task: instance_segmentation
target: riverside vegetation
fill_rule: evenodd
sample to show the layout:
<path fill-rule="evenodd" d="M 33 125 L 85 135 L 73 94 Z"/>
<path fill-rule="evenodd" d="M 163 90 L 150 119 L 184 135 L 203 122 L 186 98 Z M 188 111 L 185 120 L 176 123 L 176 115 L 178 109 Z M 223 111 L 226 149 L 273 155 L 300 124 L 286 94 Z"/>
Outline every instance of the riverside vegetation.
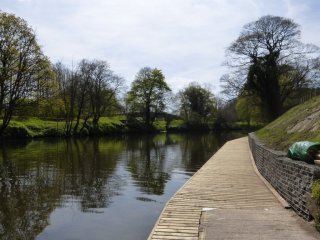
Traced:
<path fill-rule="evenodd" d="M 320 180 L 316 180 L 312 185 L 312 197 L 315 201 L 318 207 L 318 212 L 314 217 L 315 221 L 315 225 L 316 229 L 320 232 Z"/>
<path fill-rule="evenodd" d="M 96 128 L 94 133 L 90 133 L 90 126 L 76 133 L 75 136 L 88 136 L 92 134 L 97 135 L 95 136 L 104 135 L 117 134 L 142 131 L 146 131 L 161 132 L 166 131 L 173 132 L 186 131 L 187 127 L 184 121 L 180 119 L 172 120 L 169 124 L 163 119 L 157 119 L 149 129 L 145 129 L 145 125 L 142 121 L 136 120 L 127 121 L 127 118 L 124 114 L 119 116 L 101 117 L 98 128 Z M 58 119 L 42 119 L 33 117 L 23 118 L 16 117 L 11 120 L 9 125 L 3 133 L 3 137 L 7 139 L 53 137 L 67 137 L 65 129 L 66 128 L 64 120 Z"/>
<path fill-rule="evenodd" d="M 163 71 L 157 68 L 143 67 L 138 71 L 127 91 L 126 81 L 122 76 L 114 72 L 106 60 L 96 59 L 83 59 L 71 66 L 66 65 L 61 62 L 54 63 L 44 54 L 33 29 L 25 20 L 12 14 L 0 11 L 0 137 L 4 138 L 94 135 L 101 135 L 109 133 L 134 131 L 191 130 L 225 129 L 258 126 L 273 120 L 285 111 L 298 104 L 297 100 L 306 94 L 319 92 L 320 57 L 318 57 L 318 47 L 300 42 L 300 26 L 291 19 L 267 15 L 244 26 L 239 36 L 227 49 L 229 73 L 221 78 L 223 92 L 221 97 L 214 95 L 208 86 L 193 82 L 177 93 L 173 93 L 165 78 Z"/>

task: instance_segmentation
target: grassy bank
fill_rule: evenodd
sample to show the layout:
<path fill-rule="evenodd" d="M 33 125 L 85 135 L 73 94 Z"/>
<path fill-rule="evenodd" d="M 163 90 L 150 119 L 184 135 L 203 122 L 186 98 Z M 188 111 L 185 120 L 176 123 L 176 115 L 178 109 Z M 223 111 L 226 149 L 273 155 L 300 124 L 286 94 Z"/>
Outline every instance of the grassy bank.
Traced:
<path fill-rule="evenodd" d="M 316 97 L 310 100 L 291 109 L 274 121 L 263 128 L 256 132 L 257 136 L 265 143 L 269 145 L 273 148 L 278 150 L 282 150 L 286 151 L 291 144 L 298 141 L 320 141 L 320 97 Z"/>
<path fill-rule="evenodd" d="M 36 118 L 13 118 L 6 130 L 3 136 L 5 138 L 29 138 L 52 137 L 61 137 L 65 136 L 65 122 L 62 120 L 47 120 Z M 86 128 L 81 132 L 79 132 L 75 135 L 88 135 L 92 134 L 97 135 L 104 135 L 118 133 L 133 132 L 142 131 L 146 129 L 146 128 L 143 122 L 138 120 L 131 121 L 127 121 L 126 116 L 114 116 L 110 117 L 102 117 L 99 122 L 99 127 L 90 133 Z M 154 123 L 152 127 L 147 129 L 149 131 L 153 131 L 157 132 L 166 131 L 166 122 L 162 119 L 157 119 Z M 179 131 L 184 129 L 184 124 L 183 120 L 173 120 L 170 124 L 168 130 L 171 131 Z"/>

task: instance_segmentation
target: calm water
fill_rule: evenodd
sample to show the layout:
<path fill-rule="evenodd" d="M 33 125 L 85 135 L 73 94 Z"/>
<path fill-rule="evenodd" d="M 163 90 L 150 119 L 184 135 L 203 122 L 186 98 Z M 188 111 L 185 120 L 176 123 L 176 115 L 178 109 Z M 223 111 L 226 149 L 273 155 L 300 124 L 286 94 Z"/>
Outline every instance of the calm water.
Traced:
<path fill-rule="evenodd" d="M 211 134 L 173 135 L 160 134 L 151 136 L 126 136 L 94 139 L 44 140 L 36 140 L 28 142 L 19 142 L 3 143 L 0 149 L 0 239 L 64 239 L 73 240 L 88 239 L 120 239 L 141 240 L 147 238 L 163 208 L 165 204 L 170 198 L 213 154 L 226 140 L 239 137 L 232 134 L 215 135 Z"/>

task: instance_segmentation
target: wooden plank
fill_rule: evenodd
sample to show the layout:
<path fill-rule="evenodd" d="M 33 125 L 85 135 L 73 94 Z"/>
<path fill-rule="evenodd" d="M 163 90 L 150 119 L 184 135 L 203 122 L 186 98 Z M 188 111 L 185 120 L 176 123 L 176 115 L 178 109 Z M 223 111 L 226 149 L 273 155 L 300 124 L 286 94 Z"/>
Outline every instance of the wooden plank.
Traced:
<path fill-rule="evenodd" d="M 173 239 L 198 239 L 200 223 L 203 208 L 234 209 L 247 209 L 248 211 L 268 209 L 283 209 L 278 201 L 255 173 L 251 161 L 247 138 L 242 138 L 228 142 L 211 157 L 201 169 L 191 177 L 179 191 L 169 200 L 161 214 L 156 225 L 150 235 L 148 240 Z M 292 230 L 295 227 L 291 227 L 292 221 L 288 220 L 281 220 L 281 214 L 273 219 L 276 221 L 288 221 L 282 225 L 287 226 Z M 263 221 L 256 221 L 257 229 L 264 230 Z M 269 239 L 277 239 L 276 234 Z M 301 232 L 296 232 L 299 237 Z M 237 219 L 239 223 L 243 219 Z M 273 234 L 268 232 L 268 236 Z M 235 239 L 232 235 L 230 239 Z M 245 233 L 243 236 L 248 237 Z"/>

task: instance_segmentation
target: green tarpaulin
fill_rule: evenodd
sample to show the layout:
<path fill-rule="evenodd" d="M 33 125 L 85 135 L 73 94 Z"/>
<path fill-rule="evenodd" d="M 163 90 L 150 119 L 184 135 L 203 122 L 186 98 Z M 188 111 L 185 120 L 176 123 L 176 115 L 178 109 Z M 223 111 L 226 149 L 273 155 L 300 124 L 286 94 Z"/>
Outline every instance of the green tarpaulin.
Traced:
<path fill-rule="evenodd" d="M 300 141 L 302 142 L 297 142 L 295 143 L 289 148 L 288 153 L 288 157 L 293 158 L 291 159 L 303 161 L 309 163 L 313 163 L 314 158 L 315 160 L 315 155 L 320 149 L 320 142 L 314 142 L 304 141 Z"/>

